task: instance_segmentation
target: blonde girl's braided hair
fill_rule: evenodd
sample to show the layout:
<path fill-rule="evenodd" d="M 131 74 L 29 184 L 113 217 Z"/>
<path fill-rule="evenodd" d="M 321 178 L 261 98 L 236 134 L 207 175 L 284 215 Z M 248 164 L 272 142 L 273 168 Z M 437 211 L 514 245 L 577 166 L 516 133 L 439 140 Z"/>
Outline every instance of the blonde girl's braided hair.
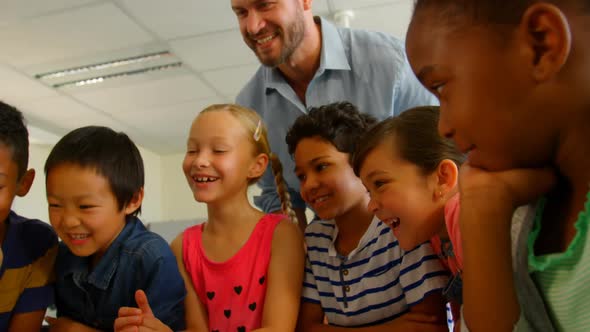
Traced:
<path fill-rule="evenodd" d="M 217 111 L 226 111 L 233 115 L 244 127 L 249 133 L 248 138 L 254 147 L 254 156 L 262 153 L 267 155 L 271 164 L 274 177 L 281 204 L 282 211 L 292 222 L 297 224 L 297 218 L 292 206 L 290 196 L 285 182 L 283 177 L 282 164 L 276 155 L 270 151 L 270 147 L 267 136 L 267 131 L 266 127 L 257 113 L 249 108 L 234 104 L 216 104 L 206 107 L 201 113 Z M 260 177 L 249 179 L 248 184 L 250 185 L 256 183 Z"/>

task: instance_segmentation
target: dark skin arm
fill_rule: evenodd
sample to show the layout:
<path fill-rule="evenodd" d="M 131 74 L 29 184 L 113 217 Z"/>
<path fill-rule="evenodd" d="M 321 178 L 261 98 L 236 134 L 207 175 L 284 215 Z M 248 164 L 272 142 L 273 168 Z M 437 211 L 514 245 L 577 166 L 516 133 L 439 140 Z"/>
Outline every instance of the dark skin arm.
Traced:
<path fill-rule="evenodd" d="M 390 322 L 384 324 L 359 328 L 351 328 L 331 326 L 323 324 L 324 318 L 324 313 L 320 304 L 302 302 L 300 308 L 300 313 L 296 332 L 342 332 L 347 331 L 370 332 L 390 332 L 394 331 L 407 332 L 444 332 L 449 330 L 446 324 L 446 313 L 444 305 L 444 301 L 441 294 L 438 292 L 428 296 L 420 303 L 413 306 L 410 310 L 410 312 L 403 315 Z"/>

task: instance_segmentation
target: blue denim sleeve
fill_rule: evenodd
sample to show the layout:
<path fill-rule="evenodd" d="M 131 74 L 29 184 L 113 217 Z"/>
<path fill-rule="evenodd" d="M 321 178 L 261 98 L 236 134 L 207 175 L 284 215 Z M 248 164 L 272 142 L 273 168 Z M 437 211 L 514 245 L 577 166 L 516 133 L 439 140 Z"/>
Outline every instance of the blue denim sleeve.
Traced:
<path fill-rule="evenodd" d="M 394 106 L 393 115 L 396 116 L 400 114 L 404 111 L 417 106 L 439 105 L 439 103 L 435 96 L 431 93 L 418 81 L 411 68 L 406 58 L 402 69 L 400 79 L 395 86 L 394 97 Z"/>
<path fill-rule="evenodd" d="M 258 180 L 257 184 L 261 190 L 261 194 L 254 197 L 254 202 L 256 206 L 266 213 L 274 212 L 281 210 L 281 204 L 276 187 L 273 173 L 271 167 L 268 167 L 262 177 Z"/>
<path fill-rule="evenodd" d="M 182 278 L 178 269 L 176 259 L 167 243 L 162 239 L 154 249 L 159 252 L 156 259 L 151 262 L 144 262 L 144 267 L 146 274 L 146 281 L 143 289 L 146 294 L 152 310 L 155 316 L 161 321 L 175 331 L 185 329 L 185 322 L 184 301 L 186 294 L 186 289 Z"/>

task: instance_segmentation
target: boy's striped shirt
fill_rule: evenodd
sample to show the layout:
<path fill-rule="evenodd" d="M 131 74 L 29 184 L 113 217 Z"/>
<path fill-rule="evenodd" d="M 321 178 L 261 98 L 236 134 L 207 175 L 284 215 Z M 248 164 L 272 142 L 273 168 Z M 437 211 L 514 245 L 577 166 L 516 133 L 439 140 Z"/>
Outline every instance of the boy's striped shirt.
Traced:
<path fill-rule="evenodd" d="M 421 302 L 430 293 L 442 290 L 448 281 L 448 272 L 443 268 L 428 242 L 406 253 L 399 246 L 397 240 L 388 226 L 375 218 L 359 242 L 358 247 L 345 257 L 338 254 L 334 245 L 339 231 L 334 221 L 314 221 L 307 228 L 305 236 L 307 248 L 307 256 L 302 301 L 320 304 L 330 324 L 347 327 L 354 327 L 380 324 L 395 319 L 408 311 L 409 307 Z"/>
<path fill-rule="evenodd" d="M 47 224 L 37 220 L 29 220 L 11 212 L 6 222 L 7 232 L 2 247 L 4 258 L 0 268 L 0 331 L 4 331 L 8 328 L 10 321 L 14 314 L 27 313 L 46 309 L 53 301 L 53 283 L 54 275 L 53 271 L 57 250 L 57 237 L 51 227 Z"/>

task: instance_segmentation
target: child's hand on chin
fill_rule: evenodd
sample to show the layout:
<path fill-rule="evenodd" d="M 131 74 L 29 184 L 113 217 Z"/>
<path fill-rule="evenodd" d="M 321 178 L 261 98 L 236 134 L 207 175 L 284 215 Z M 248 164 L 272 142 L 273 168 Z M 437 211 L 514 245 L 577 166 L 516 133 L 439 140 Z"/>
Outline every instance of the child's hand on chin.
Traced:
<path fill-rule="evenodd" d="M 510 170 L 493 172 L 472 166 L 467 162 L 460 168 L 459 185 L 461 196 L 462 207 L 493 209 L 497 209 L 501 211 L 510 211 L 510 213 L 519 206 L 529 203 L 551 190 L 556 182 L 556 176 L 555 171 L 551 168 L 512 169 Z"/>
<path fill-rule="evenodd" d="M 139 332 L 150 331 L 173 332 L 169 327 L 156 318 L 153 314 L 146 295 L 143 290 L 136 290 L 135 297 L 138 308 L 126 307 L 122 307 L 119 309 L 118 318 L 115 320 L 114 327 L 115 332 Z"/>

